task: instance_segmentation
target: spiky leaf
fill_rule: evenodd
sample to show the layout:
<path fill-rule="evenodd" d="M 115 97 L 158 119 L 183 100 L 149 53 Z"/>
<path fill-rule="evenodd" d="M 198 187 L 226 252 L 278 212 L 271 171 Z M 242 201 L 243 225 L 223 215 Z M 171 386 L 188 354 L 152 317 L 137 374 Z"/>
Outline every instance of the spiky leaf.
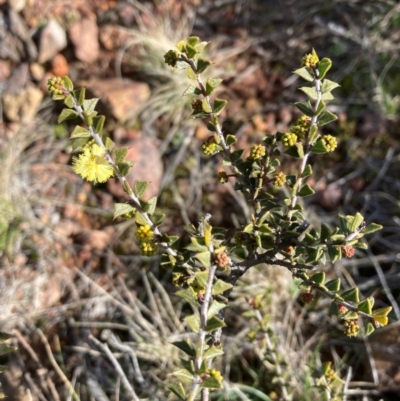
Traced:
<path fill-rule="evenodd" d="M 218 313 L 218 312 L 226 307 L 226 304 L 218 302 L 219 301 L 213 300 L 207 312 L 207 318 L 209 319 Z"/>
<path fill-rule="evenodd" d="M 356 232 L 359 227 L 364 220 L 364 218 L 358 211 L 354 216 L 354 218 L 349 228 L 350 232 Z"/>
<path fill-rule="evenodd" d="M 316 193 L 315 192 L 311 187 L 309 184 L 305 184 L 300 190 L 298 194 L 301 197 L 307 197 L 312 195 Z"/>
<path fill-rule="evenodd" d="M 112 151 L 115 145 L 115 143 L 108 137 L 106 137 L 105 141 L 105 145 L 106 149 L 110 152 Z"/>
<path fill-rule="evenodd" d="M 76 125 L 70 136 L 71 139 L 78 138 L 90 138 L 91 136 L 90 131 L 87 129 L 78 125 Z"/>
<path fill-rule="evenodd" d="M 226 325 L 224 321 L 215 316 L 214 316 L 207 320 L 206 328 L 205 328 L 207 332 L 211 332 L 223 327 L 227 326 Z"/>
<path fill-rule="evenodd" d="M 192 314 L 192 315 L 186 317 L 184 320 L 188 325 L 190 328 L 194 333 L 198 333 L 200 330 L 200 319 L 198 315 L 196 314 Z"/>
<path fill-rule="evenodd" d="M 370 297 L 359 303 L 358 308 L 358 310 L 368 314 L 369 315 L 371 315 L 373 306 L 374 304 L 374 298 Z"/>
<path fill-rule="evenodd" d="M 94 98 L 92 99 L 86 99 L 83 103 L 83 109 L 89 114 L 93 113 L 97 104 L 100 99 L 98 98 Z"/>
<path fill-rule="evenodd" d="M 307 96 L 313 100 L 316 100 L 318 96 L 317 97 L 317 93 L 315 87 L 310 87 L 304 86 L 306 87 L 300 87 L 299 89 L 304 92 Z"/>
<path fill-rule="evenodd" d="M 147 181 L 135 180 L 134 185 L 134 192 L 136 195 L 139 198 L 143 196 L 147 188 L 149 183 Z"/>
<path fill-rule="evenodd" d="M 331 280 L 325 283 L 325 287 L 330 291 L 332 292 L 336 292 L 340 291 L 341 283 L 340 277 L 335 279 Z"/>
<path fill-rule="evenodd" d="M 188 303 L 197 308 L 199 304 L 197 293 L 190 287 L 188 287 L 188 288 L 180 290 L 176 292 L 176 295 L 182 298 L 188 302 Z"/>
<path fill-rule="evenodd" d="M 319 78 L 322 80 L 325 76 L 327 72 L 328 72 L 332 65 L 332 61 L 331 60 L 327 58 L 324 58 L 319 62 L 318 66 L 319 74 Z"/>
<path fill-rule="evenodd" d="M 217 279 L 214 284 L 212 288 L 212 294 L 215 295 L 221 294 L 228 290 L 232 288 L 232 284 L 228 283 L 225 282 L 219 279 Z"/>
<path fill-rule="evenodd" d="M 359 297 L 359 290 L 356 286 L 355 288 L 350 289 L 341 293 L 341 297 L 346 301 L 349 302 L 353 302 L 357 303 L 360 302 Z"/>
<path fill-rule="evenodd" d="M 327 79 L 324 79 L 321 86 L 321 90 L 323 94 L 330 92 L 334 89 L 340 86 L 338 83 L 331 81 Z"/>
<path fill-rule="evenodd" d="M 294 71 L 294 73 L 298 75 L 307 81 L 312 82 L 314 81 L 314 77 L 312 73 L 309 68 L 305 67 L 304 67 Z"/>
<path fill-rule="evenodd" d="M 1 345 L 0 343 L 0 356 L 5 355 L 12 352 L 13 351 L 14 351 L 18 348 L 15 346 L 11 346 L 7 344 L 2 343 Z"/>
<path fill-rule="evenodd" d="M 201 386 L 203 388 L 217 389 L 221 389 L 223 388 L 221 380 L 217 380 L 219 379 L 213 376 L 210 376 L 210 377 L 202 381 Z"/>
<path fill-rule="evenodd" d="M 204 72 L 212 63 L 211 61 L 206 59 L 200 58 L 199 58 L 197 62 L 197 73 L 200 74 Z"/>
<path fill-rule="evenodd" d="M 131 163 L 125 162 L 118 162 L 117 165 L 119 169 L 120 174 L 124 177 L 128 175 L 131 167 Z"/>
<path fill-rule="evenodd" d="M 127 147 L 124 147 L 120 148 L 114 149 L 113 153 L 115 161 L 116 163 L 124 162 L 127 154 L 128 153 L 128 149 Z"/>
<path fill-rule="evenodd" d="M 101 115 L 93 117 L 93 126 L 95 131 L 100 134 L 103 130 L 105 120 L 105 116 L 104 115 Z"/>
<path fill-rule="evenodd" d="M 215 358 L 224 354 L 223 350 L 215 346 L 212 346 L 208 348 L 204 354 L 204 358 L 206 359 Z"/>
<path fill-rule="evenodd" d="M 299 102 L 295 103 L 295 105 L 301 112 L 307 116 L 312 117 L 314 113 L 310 102 L 308 101 L 304 102 Z"/>
<path fill-rule="evenodd" d="M 186 400 L 186 393 L 182 384 L 180 383 L 178 384 L 167 384 L 166 387 L 171 391 L 181 400 Z"/>
<path fill-rule="evenodd" d="M 371 333 L 375 331 L 375 328 L 371 322 L 367 322 L 367 323 L 365 331 L 365 336 L 369 336 Z"/>
<path fill-rule="evenodd" d="M 325 280 L 325 273 L 323 272 L 319 272 L 314 274 L 309 278 L 313 281 L 319 284 L 324 284 Z"/>
<path fill-rule="evenodd" d="M 75 103 L 74 97 L 70 94 L 66 96 L 64 100 L 64 104 L 68 107 L 72 109 L 73 107 L 74 109 Z"/>
<path fill-rule="evenodd" d="M 74 90 L 73 92 L 78 105 L 81 107 L 85 99 L 85 94 L 86 90 L 85 88 L 81 88 L 77 90 Z"/>
<path fill-rule="evenodd" d="M 195 357 L 196 355 L 196 351 L 194 346 L 193 345 L 193 344 L 186 340 L 182 340 L 184 341 L 178 341 L 171 343 L 175 346 L 191 357 Z"/>
<path fill-rule="evenodd" d="M 78 115 L 76 111 L 72 109 L 65 109 L 67 108 L 63 109 L 58 118 L 58 123 L 60 123 L 66 120 L 77 118 Z"/>
<path fill-rule="evenodd" d="M 200 252 L 196 254 L 195 253 L 195 257 L 205 268 L 209 268 L 211 265 L 211 253 L 210 251 L 206 251 L 204 252 Z"/>
<path fill-rule="evenodd" d="M 214 101 L 213 108 L 213 112 L 217 115 L 219 115 L 225 107 L 228 102 L 224 99 L 220 99 L 216 98 Z"/>
<path fill-rule="evenodd" d="M 312 152 L 318 154 L 322 154 L 327 153 L 329 149 L 327 148 L 321 140 L 320 140 L 316 142 L 316 143 L 311 149 Z"/>
<path fill-rule="evenodd" d="M 68 91 L 73 91 L 73 83 L 70 78 L 66 75 L 61 78 L 62 84 Z"/>
<path fill-rule="evenodd" d="M 318 126 L 322 126 L 327 124 L 331 122 L 336 120 L 338 117 L 334 114 L 327 110 L 323 112 L 322 112 L 317 121 Z"/>
<path fill-rule="evenodd" d="M 226 140 L 227 145 L 230 146 L 235 143 L 236 143 L 237 140 L 235 136 L 231 135 L 227 135 Z"/>
<path fill-rule="evenodd" d="M 184 382 L 192 382 L 193 378 L 193 374 L 188 371 L 189 370 L 184 369 L 180 369 L 173 372 L 172 375 L 176 377 L 180 380 Z"/>
<path fill-rule="evenodd" d="M 379 224 L 374 223 L 370 223 L 363 231 L 364 235 L 374 233 L 372 232 L 378 231 L 384 228 L 383 227 L 383 226 Z"/>
<path fill-rule="evenodd" d="M 142 213 L 138 212 L 136 212 L 135 219 L 136 224 L 141 225 L 145 225 L 149 224 L 148 220 Z"/>
<path fill-rule="evenodd" d="M 392 306 L 387 307 L 381 308 L 380 308 L 373 311 L 372 315 L 374 318 L 383 317 L 387 316 L 391 311 L 392 310 Z"/>
<path fill-rule="evenodd" d="M 303 158 L 304 156 L 304 151 L 302 143 L 299 142 L 294 145 L 288 148 L 285 152 L 285 154 L 287 154 L 293 157 L 299 158 Z"/>
<path fill-rule="evenodd" d="M 114 208 L 114 219 L 118 217 L 119 216 L 126 214 L 133 213 L 137 210 L 129 204 L 127 203 L 115 203 Z"/>
<path fill-rule="evenodd" d="M 311 175 L 312 175 L 313 171 L 311 165 L 308 164 L 305 168 L 302 174 L 301 175 L 302 178 L 306 178 Z"/>
<path fill-rule="evenodd" d="M 223 79 L 216 79 L 208 78 L 206 82 L 206 95 L 211 95 L 216 88 L 221 84 L 222 80 Z"/>

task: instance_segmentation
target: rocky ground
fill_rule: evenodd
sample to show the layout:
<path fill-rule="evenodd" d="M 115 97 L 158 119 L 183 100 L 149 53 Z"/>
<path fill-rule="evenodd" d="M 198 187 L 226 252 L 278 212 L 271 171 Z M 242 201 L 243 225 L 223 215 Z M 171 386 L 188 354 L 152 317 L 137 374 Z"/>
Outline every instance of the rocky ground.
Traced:
<path fill-rule="evenodd" d="M 160 207 L 169 215 L 163 229 L 180 234 L 180 227 L 210 211 L 216 224 L 229 225 L 243 214 L 243 208 L 231 192 L 216 185 L 214 177 L 217 161 L 203 161 L 199 147 L 209 134 L 203 123 L 189 121 L 190 101 L 182 96 L 188 83 L 163 64 L 163 54 L 190 33 L 209 41 L 209 57 L 214 63 L 210 75 L 225 79 L 218 95 L 230 101 L 222 117 L 225 131 L 234 133 L 243 147 L 259 142 L 265 135 L 286 130 L 298 115 L 292 103 L 302 98 L 292 74 L 303 54 L 313 48 L 335 62 L 331 77 L 342 85 L 330 107 L 340 118 L 327 129 L 339 138 L 339 150 L 320 164 L 316 158 L 314 186 L 318 192 L 309 205 L 311 219 L 333 223 L 338 213 L 353 214 L 360 209 L 367 219 L 385 225 L 385 229 L 371 239 L 371 251 L 357 255 L 359 259 L 337 263 L 334 273 L 351 285 L 353 279 L 366 297 L 372 295 L 383 304 L 394 305 L 393 323 L 368 341 L 344 339 L 335 323 L 328 322 L 323 304 L 305 316 L 293 294 L 292 282 L 285 272 L 252 272 L 235 294 L 227 339 L 232 351 L 223 364 L 231 372 L 227 389 L 241 383 L 279 400 L 268 369 L 244 336 L 248 322 L 239 316 L 249 295 L 265 292 L 278 282 L 282 290 L 271 302 L 266 312 L 286 317 L 273 326 L 282 340 L 275 346 L 287 355 L 286 370 L 291 373 L 290 386 L 305 382 L 303 357 L 320 345 L 323 358 L 336 360 L 343 355 L 353 368 L 348 400 L 398 399 L 400 393 L 399 344 L 400 250 L 400 194 L 399 117 L 400 63 L 398 58 L 400 11 L 396 1 L 355 1 L 351 2 L 206 0 L 125 1 L 103 0 L 0 0 L 0 92 L 2 96 L 0 123 L 0 253 L 0 329 L 11 332 L 18 350 L 2 362 L 10 367 L 2 376 L 3 390 L 10 400 L 128 400 L 130 396 L 107 353 L 109 348 L 142 399 L 170 400 L 162 384 L 180 357 L 168 342 L 183 331 L 180 320 L 182 306 L 170 294 L 174 292 L 167 273 L 158 271 L 157 259 L 148 262 L 139 255 L 131 223 L 112 219 L 114 202 L 124 202 L 124 194 L 115 181 L 95 188 L 75 175 L 70 168 L 71 152 L 68 136 L 74 126 L 56 123 L 61 107 L 48 98 L 47 78 L 69 74 L 77 87 L 86 86 L 88 95 L 101 98 L 100 111 L 108 117 L 106 127 L 117 144 L 130 147 L 129 159 L 137 161 L 129 179 L 151 180 L 147 198 L 160 193 Z M 253 394 L 243 398 L 231 395 L 232 399 L 268 399 Z M 194 166 L 202 165 L 201 175 Z"/>

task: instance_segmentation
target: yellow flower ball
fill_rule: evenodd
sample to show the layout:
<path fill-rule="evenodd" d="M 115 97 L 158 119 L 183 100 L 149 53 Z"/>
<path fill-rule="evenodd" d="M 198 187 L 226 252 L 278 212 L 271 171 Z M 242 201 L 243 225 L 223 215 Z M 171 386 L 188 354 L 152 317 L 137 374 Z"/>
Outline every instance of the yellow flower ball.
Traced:
<path fill-rule="evenodd" d="M 114 173 L 113 167 L 110 164 L 104 157 L 105 153 L 105 149 L 92 142 L 85 146 L 82 153 L 78 157 L 74 157 L 72 163 L 74 171 L 83 178 L 87 180 L 95 183 L 99 182 L 100 183 L 106 182 Z"/>

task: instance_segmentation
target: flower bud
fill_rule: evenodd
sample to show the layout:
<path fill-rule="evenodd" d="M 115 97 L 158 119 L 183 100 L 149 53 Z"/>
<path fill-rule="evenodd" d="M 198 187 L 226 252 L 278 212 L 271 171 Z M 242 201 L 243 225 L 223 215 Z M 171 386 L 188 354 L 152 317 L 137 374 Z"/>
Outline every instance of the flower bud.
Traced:
<path fill-rule="evenodd" d="M 294 145 L 297 141 L 297 135 L 291 132 L 288 132 L 283 135 L 281 140 L 284 147 L 288 148 Z"/>
<path fill-rule="evenodd" d="M 324 135 L 321 140 L 329 153 L 335 150 L 337 146 L 337 139 L 331 135 Z"/>
<path fill-rule="evenodd" d="M 251 147 L 250 152 L 250 158 L 254 160 L 258 159 L 266 155 L 266 150 L 265 146 L 261 145 L 255 145 Z"/>
<path fill-rule="evenodd" d="M 177 51 L 173 50 L 169 50 L 164 56 L 164 59 L 166 64 L 172 66 L 170 67 L 175 67 L 179 56 L 179 54 Z"/>
<path fill-rule="evenodd" d="M 281 171 L 279 172 L 274 173 L 273 178 L 273 185 L 278 187 L 282 187 L 286 182 L 286 175 Z"/>

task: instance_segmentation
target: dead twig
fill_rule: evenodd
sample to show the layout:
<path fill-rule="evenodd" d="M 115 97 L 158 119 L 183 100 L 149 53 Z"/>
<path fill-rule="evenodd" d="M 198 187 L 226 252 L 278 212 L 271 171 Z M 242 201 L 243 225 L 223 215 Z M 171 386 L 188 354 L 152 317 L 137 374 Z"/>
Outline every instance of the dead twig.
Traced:
<path fill-rule="evenodd" d="M 43 333 L 40 329 L 37 329 L 37 332 L 39 335 L 45 348 L 47 355 L 53 368 L 71 393 L 74 400 L 76 401 L 80 401 L 80 397 L 78 395 L 70 382 L 64 373 L 59 366 L 53 355 L 50 345 L 47 339 Z"/>
<path fill-rule="evenodd" d="M 89 339 L 99 348 L 105 353 L 115 369 L 120 378 L 125 389 L 129 394 L 133 401 L 140 401 L 133 387 L 129 381 L 123 370 L 121 366 L 109 348 L 108 345 L 101 342 L 93 336 L 89 334 Z"/>

